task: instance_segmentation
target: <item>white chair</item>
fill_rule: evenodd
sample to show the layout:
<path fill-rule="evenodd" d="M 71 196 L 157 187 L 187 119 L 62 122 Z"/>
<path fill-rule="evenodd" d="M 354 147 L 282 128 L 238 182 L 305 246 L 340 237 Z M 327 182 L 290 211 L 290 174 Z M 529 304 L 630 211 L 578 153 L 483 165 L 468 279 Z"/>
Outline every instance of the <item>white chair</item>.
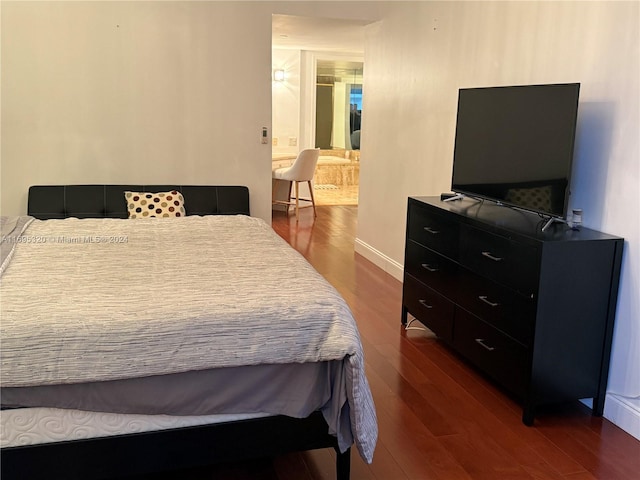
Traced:
<path fill-rule="evenodd" d="M 299 219 L 299 201 L 302 200 L 311 202 L 314 212 L 314 217 L 317 217 L 312 182 L 319 156 L 320 150 L 316 149 L 305 149 L 300 152 L 294 162 L 291 166 L 277 169 L 272 172 L 272 178 L 276 180 L 273 187 L 272 200 L 272 204 L 277 204 L 286 205 L 287 213 L 290 205 L 295 205 L 296 213 L 296 223 Z M 276 200 L 277 182 L 281 180 L 290 182 L 289 190 L 288 201 L 280 200 Z M 307 182 L 311 198 L 309 199 L 299 197 L 299 182 Z M 295 182 L 295 202 L 292 201 L 291 190 Z"/>

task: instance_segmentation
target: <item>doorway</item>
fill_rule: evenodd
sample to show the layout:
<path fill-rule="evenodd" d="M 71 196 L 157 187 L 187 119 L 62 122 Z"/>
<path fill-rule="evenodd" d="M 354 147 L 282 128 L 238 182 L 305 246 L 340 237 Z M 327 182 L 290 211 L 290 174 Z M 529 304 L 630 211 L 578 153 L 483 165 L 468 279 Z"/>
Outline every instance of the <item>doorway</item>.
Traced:
<path fill-rule="evenodd" d="M 319 18 L 273 15 L 272 34 L 272 65 L 274 74 L 272 87 L 272 155 L 274 168 L 291 164 L 299 151 L 305 148 L 321 148 L 321 155 L 314 180 L 316 201 L 320 205 L 357 205 L 358 193 L 360 150 L 358 129 L 362 113 L 362 86 L 364 31 L 365 22 Z M 347 183 L 351 191 L 345 196 L 340 187 Z"/>

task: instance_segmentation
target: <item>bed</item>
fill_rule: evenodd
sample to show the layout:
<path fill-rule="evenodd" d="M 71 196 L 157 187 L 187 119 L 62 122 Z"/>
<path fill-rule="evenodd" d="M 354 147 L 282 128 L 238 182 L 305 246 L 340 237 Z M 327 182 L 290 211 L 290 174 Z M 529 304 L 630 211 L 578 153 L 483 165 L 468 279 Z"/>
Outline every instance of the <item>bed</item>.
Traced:
<path fill-rule="evenodd" d="M 2 478 L 106 478 L 178 469 L 317 448 L 335 448 L 337 479 L 348 480 L 352 443 L 366 462 L 371 462 L 377 436 L 375 410 L 364 371 L 362 351 L 355 322 L 343 299 L 311 266 L 260 220 L 249 216 L 249 192 L 244 186 L 126 185 L 31 186 L 27 216 L 3 224 L 3 246 L 7 257 L 2 264 L 2 406 Z M 183 217 L 130 220 L 126 192 L 179 192 L 184 199 Z M 287 294 L 276 280 L 293 269 L 301 276 Z M 35 425 L 54 426 L 55 434 L 46 438 L 30 435 Z M 311 297 L 295 285 L 311 286 Z M 48 286 L 32 287 L 34 277 Z M 27 434 L 13 435 L 21 426 Z M 63 431 L 76 432 L 70 437 L 59 434 Z M 11 225 L 13 237 L 4 237 Z M 167 283 L 165 273 L 175 277 Z"/>

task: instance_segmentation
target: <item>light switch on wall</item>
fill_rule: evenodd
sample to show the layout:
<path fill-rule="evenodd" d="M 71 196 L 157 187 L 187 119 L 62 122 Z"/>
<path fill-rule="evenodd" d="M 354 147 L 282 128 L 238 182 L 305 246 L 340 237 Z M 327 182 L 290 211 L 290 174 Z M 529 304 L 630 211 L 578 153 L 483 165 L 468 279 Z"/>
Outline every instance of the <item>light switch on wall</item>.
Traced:
<path fill-rule="evenodd" d="M 289 146 L 297 146 L 297 137 L 289 137 Z"/>

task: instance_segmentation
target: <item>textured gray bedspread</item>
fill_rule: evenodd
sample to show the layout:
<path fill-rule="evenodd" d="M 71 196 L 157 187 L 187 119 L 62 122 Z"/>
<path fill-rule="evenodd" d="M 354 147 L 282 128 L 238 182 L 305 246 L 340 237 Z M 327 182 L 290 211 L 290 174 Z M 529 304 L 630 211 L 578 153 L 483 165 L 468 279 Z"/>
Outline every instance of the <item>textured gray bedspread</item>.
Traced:
<path fill-rule="evenodd" d="M 352 429 L 357 448 L 365 460 L 371 462 L 377 436 L 375 410 L 364 370 L 363 354 L 357 327 L 348 306 L 335 289 L 261 220 L 243 216 L 196 216 L 173 219 L 97 219 L 33 220 L 16 246 L 1 283 L 2 386 L 11 387 L 104 381 L 244 365 L 277 364 L 342 360 Z M 350 441 L 338 436 L 342 450 Z"/>
<path fill-rule="evenodd" d="M 1 216 L 0 221 L 0 275 L 3 273 L 5 268 L 10 262 L 15 245 L 21 240 L 23 232 L 34 219 L 32 216 Z"/>

